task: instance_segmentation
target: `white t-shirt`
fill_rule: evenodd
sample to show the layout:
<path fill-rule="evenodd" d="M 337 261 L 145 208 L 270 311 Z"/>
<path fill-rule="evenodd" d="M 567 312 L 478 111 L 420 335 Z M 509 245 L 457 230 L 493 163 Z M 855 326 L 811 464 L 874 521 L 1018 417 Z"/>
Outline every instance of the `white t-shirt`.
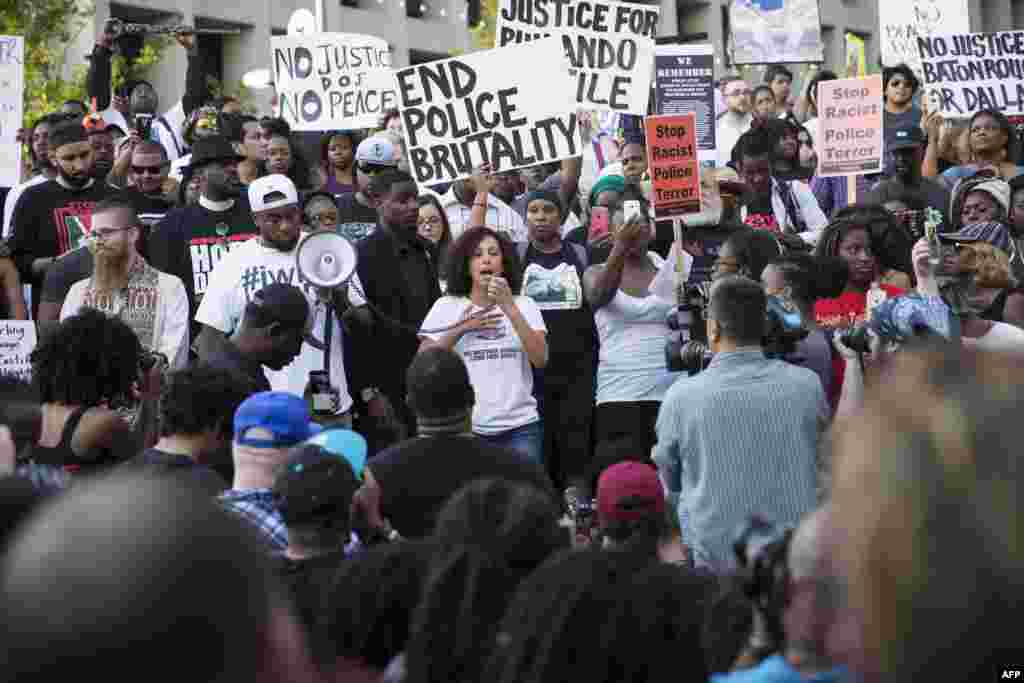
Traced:
<path fill-rule="evenodd" d="M 463 356 L 475 394 L 475 403 L 472 417 L 473 431 L 482 435 L 500 434 L 538 421 L 537 403 L 533 395 L 533 377 L 531 365 L 521 340 L 505 315 L 497 328 L 466 333 L 456 344 L 454 350 Z M 434 304 L 423 323 L 422 330 L 433 330 L 454 325 L 461 319 L 467 307 L 478 310 L 467 297 L 444 296 Z M 529 297 L 516 296 L 514 301 L 531 329 L 547 332 L 540 310 Z M 445 333 L 421 333 L 421 336 L 437 342 Z"/>
<path fill-rule="evenodd" d="M 1001 322 L 994 322 L 987 334 L 972 340 L 964 340 L 980 351 L 1024 353 L 1024 331 L 1010 324 Z"/>
<path fill-rule="evenodd" d="M 252 239 L 233 248 L 216 266 L 211 274 L 208 287 L 197 312 L 196 321 L 230 335 L 240 323 L 246 305 L 255 293 L 267 285 L 277 282 L 298 286 L 304 291 L 313 314 L 313 331 L 315 338 L 323 340 L 326 309 L 317 299 L 315 288 L 298 276 L 295 260 L 295 250 L 284 252 L 263 245 L 261 239 Z M 278 372 L 265 367 L 267 379 L 275 391 L 285 391 L 302 396 L 308 382 L 310 372 L 323 370 L 325 353 L 304 342 L 298 357 L 290 364 Z M 350 409 L 352 400 L 348 392 L 343 354 L 342 331 L 335 316 L 333 327 L 330 361 L 330 382 L 340 395 L 339 413 Z M 350 287 L 349 298 L 354 306 L 366 303 Z"/>
<path fill-rule="evenodd" d="M 126 295 L 114 297 L 109 309 L 100 308 L 110 315 L 120 318 L 138 332 L 137 325 L 152 330 L 152 345 L 140 337 L 143 346 L 166 355 L 172 369 L 184 368 L 187 364 L 190 344 L 189 333 L 189 319 L 190 309 L 185 287 L 178 277 L 159 271 L 157 278 L 157 302 L 155 311 L 148 311 L 145 306 L 132 305 L 138 301 L 143 302 L 148 297 L 144 291 L 135 292 L 129 287 Z M 95 303 L 84 300 L 91 279 L 87 278 L 72 285 L 63 303 L 60 314 L 61 321 L 78 313 L 86 305 L 95 307 Z"/>

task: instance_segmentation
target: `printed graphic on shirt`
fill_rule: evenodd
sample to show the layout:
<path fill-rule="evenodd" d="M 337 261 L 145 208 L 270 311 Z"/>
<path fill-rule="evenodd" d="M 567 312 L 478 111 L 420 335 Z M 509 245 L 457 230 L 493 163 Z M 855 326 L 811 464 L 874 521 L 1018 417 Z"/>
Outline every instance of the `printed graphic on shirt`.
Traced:
<path fill-rule="evenodd" d="M 752 213 L 747 215 L 744 223 L 751 228 L 759 230 L 767 230 L 778 233 L 781 231 L 774 214 Z"/>
<path fill-rule="evenodd" d="M 576 268 L 567 263 L 559 264 L 555 269 L 547 269 L 536 263 L 531 263 L 524 272 L 523 295 L 531 297 L 540 310 L 570 310 L 579 309 L 582 304 L 582 288 Z"/>
<path fill-rule="evenodd" d="M 86 237 L 91 231 L 91 223 L 92 213 L 96 203 L 92 201 L 85 201 L 81 202 L 70 202 L 60 207 L 54 209 L 53 214 L 57 237 L 58 256 L 83 245 Z"/>
<path fill-rule="evenodd" d="M 137 259 L 130 275 L 128 286 L 116 292 L 97 291 L 91 280 L 84 294 L 82 304 L 82 308 L 94 308 L 119 318 L 132 328 L 143 347 L 152 350 L 157 347 L 155 325 L 159 300 L 159 274 L 157 270 L 149 266 L 141 259 Z"/>
<path fill-rule="evenodd" d="M 339 224 L 337 231 L 343 237 L 354 243 L 366 238 L 375 232 L 377 226 L 376 223 L 362 222 L 347 222 Z"/>
<path fill-rule="evenodd" d="M 288 284 L 302 287 L 308 299 L 315 295 L 315 289 L 310 283 L 299 277 L 295 266 L 285 267 L 275 269 L 262 265 L 246 267 L 242 272 L 239 284 L 242 289 L 246 302 L 250 302 L 254 294 L 266 286 L 276 283 Z"/>
<path fill-rule="evenodd" d="M 218 229 L 218 237 L 198 237 L 190 240 L 190 252 L 192 265 L 194 273 L 194 287 L 197 300 L 204 295 L 209 285 L 210 275 L 230 249 L 255 237 L 255 234 L 247 234 L 227 235 L 228 231 L 225 226 L 222 237 Z"/>

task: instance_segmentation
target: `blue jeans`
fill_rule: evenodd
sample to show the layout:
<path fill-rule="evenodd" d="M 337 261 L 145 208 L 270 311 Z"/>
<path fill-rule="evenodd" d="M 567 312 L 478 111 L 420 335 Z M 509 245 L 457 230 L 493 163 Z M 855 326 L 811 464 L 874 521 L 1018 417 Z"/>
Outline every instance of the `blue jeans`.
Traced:
<path fill-rule="evenodd" d="M 517 452 L 528 460 L 537 464 L 543 464 L 542 452 L 543 440 L 543 425 L 542 420 L 537 421 L 499 434 L 486 435 L 478 434 L 480 438 L 490 443 L 508 448 Z"/>

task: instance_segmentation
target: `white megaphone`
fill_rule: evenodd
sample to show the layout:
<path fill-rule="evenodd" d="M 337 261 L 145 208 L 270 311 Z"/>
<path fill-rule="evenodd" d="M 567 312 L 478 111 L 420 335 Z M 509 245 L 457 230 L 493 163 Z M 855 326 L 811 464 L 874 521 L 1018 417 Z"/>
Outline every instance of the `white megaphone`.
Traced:
<path fill-rule="evenodd" d="M 295 259 L 300 278 L 321 289 L 333 289 L 344 285 L 350 280 L 356 270 L 357 256 L 354 248 L 348 240 L 333 232 L 315 232 L 303 237 L 297 249 Z"/>

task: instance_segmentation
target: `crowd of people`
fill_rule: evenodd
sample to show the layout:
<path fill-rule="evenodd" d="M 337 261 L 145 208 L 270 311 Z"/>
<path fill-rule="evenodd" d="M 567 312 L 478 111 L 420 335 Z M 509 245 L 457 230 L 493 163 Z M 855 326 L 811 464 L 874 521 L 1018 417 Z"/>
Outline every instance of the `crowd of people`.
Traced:
<path fill-rule="evenodd" d="M 626 119 L 609 159 L 593 159 L 594 122 L 580 115 L 583 157 L 518 170 L 483 168 L 446 186 L 420 187 L 409 174 L 401 115 L 390 110 L 375 130 L 327 130 L 311 144 L 280 118 L 248 116 L 237 99 L 209 97 L 193 35 L 176 36 L 187 55 L 186 95 L 161 116 L 157 90 L 143 80 L 111 88 L 112 35 L 103 34 L 93 51 L 88 80 L 93 110 L 73 100 L 23 132 L 32 168 L 3 198 L 0 319 L 34 320 L 38 331 L 29 381 L 0 373 L 0 679 L 47 680 L 65 672 L 124 679 L 157 661 L 169 675 L 197 680 L 478 681 L 796 681 L 983 680 L 998 666 L 1019 665 L 1019 639 L 1004 624 L 1021 605 L 1020 472 L 1012 447 L 1024 349 L 1024 184 L 1015 129 L 998 110 L 978 110 L 962 127 L 918 108 L 920 83 L 906 65 L 885 69 L 884 172 L 848 181 L 816 176 L 816 86 L 837 76 L 820 70 L 794 102 L 791 71 L 774 64 L 756 88 L 737 75 L 721 78 L 717 167 L 702 169 L 716 208 L 676 231 L 653 207 L 643 126 Z M 352 276 L 339 286 L 316 285 L 298 257 L 302 241 L 322 233 L 340 236 L 356 255 Z"/>

